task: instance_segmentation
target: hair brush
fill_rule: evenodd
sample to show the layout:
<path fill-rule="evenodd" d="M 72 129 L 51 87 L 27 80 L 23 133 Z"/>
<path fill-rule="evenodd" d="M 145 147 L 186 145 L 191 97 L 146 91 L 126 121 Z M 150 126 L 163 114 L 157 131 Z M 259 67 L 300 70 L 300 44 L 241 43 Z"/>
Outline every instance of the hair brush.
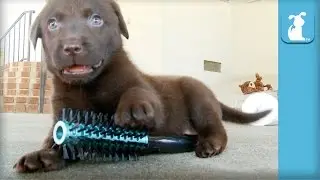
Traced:
<path fill-rule="evenodd" d="M 148 131 L 144 129 L 123 128 L 114 124 L 114 117 L 107 114 L 97 113 L 90 111 L 84 111 L 69 109 L 63 109 L 61 117 L 55 125 L 53 131 L 53 138 L 56 145 L 60 145 L 63 151 L 63 158 L 66 160 L 100 160 L 104 161 L 109 160 L 113 161 L 124 160 L 137 160 L 140 156 L 153 153 L 177 153 L 188 152 L 194 150 L 197 135 L 169 136 L 149 136 Z"/>

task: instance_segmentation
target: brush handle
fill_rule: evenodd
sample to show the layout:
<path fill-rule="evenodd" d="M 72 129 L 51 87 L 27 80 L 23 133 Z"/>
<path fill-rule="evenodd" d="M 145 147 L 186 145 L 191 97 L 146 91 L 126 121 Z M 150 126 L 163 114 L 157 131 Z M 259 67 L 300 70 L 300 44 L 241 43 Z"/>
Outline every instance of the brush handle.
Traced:
<path fill-rule="evenodd" d="M 144 151 L 145 154 L 150 153 L 176 153 L 189 152 L 194 150 L 197 139 L 197 135 L 186 135 L 182 136 L 149 136 L 149 141 L 148 146 Z"/>
<path fill-rule="evenodd" d="M 130 128 L 123 128 L 115 125 L 112 117 L 110 118 L 106 115 L 100 113 L 98 114 L 92 112 L 63 109 L 62 116 L 55 125 L 53 131 L 53 138 L 56 145 L 61 145 L 63 149 L 63 155 L 64 159 L 74 160 L 77 159 L 99 159 L 99 158 L 112 160 L 117 159 L 135 159 L 144 154 L 165 153 L 177 153 L 194 151 L 197 139 L 197 135 L 167 136 L 150 136 L 146 129 L 139 130 Z"/>

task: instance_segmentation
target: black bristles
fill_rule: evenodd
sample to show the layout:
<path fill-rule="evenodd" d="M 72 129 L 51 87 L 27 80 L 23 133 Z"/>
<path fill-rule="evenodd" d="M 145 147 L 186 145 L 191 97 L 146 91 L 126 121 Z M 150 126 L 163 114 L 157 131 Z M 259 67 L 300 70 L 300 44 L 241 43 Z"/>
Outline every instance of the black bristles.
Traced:
<path fill-rule="evenodd" d="M 133 161 L 138 160 L 139 152 L 140 148 L 138 148 L 130 147 L 125 144 L 115 142 L 108 144 L 102 144 L 96 143 L 90 144 L 90 142 L 85 142 L 87 143 L 80 143 L 76 145 L 72 145 L 68 144 L 69 145 L 63 145 L 63 153 L 64 159 L 72 160 L 76 160 L 78 159 L 82 160 L 97 161 L 111 161 L 115 162 L 125 160 Z"/>
<path fill-rule="evenodd" d="M 143 154 L 156 153 L 167 153 L 188 152 L 194 150 L 197 139 L 197 135 L 193 136 L 181 136 L 177 137 L 173 136 L 148 136 L 148 131 L 143 129 L 137 129 L 123 128 L 114 124 L 114 116 L 109 114 L 96 113 L 92 111 L 84 111 L 69 109 L 62 109 L 62 115 L 55 126 L 53 132 L 54 140 L 57 145 L 52 148 L 62 147 L 63 158 L 67 160 L 76 160 L 109 161 L 132 160 L 138 160 Z"/>
<path fill-rule="evenodd" d="M 141 150 L 147 147 L 148 145 L 146 140 L 140 141 L 144 138 L 147 138 L 147 131 L 143 130 L 134 130 L 122 128 L 115 125 L 113 116 L 108 116 L 108 114 L 96 113 L 92 111 L 84 111 L 69 109 L 63 109 L 61 120 L 68 126 L 68 139 L 62 143 L 63 153 L 64 159 L 72 160 L 81 159 L 79 160 L 100 161 L 106 161 L 137 160 Z"/>

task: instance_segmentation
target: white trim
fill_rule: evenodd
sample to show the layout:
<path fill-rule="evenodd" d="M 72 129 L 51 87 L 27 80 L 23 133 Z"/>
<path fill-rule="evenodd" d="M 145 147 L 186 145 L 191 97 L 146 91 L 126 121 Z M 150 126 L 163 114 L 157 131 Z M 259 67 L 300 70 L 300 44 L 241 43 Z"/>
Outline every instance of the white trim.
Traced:
<path fill-rule="evenodd" d="M 68 135 L 67 131 L 68 131 L 66 124 L 62 121 L 59 121 L 55 124 L 53 132 L 53 137 L 54 141 L 57 145 L 61 145 L 65 140 L 67 137 L 67 133 Z M 56 133 L 58 129 L 58 128 L 62 128 L 62 137 L 60 138 L 57 137 L 57 133 Z"/>

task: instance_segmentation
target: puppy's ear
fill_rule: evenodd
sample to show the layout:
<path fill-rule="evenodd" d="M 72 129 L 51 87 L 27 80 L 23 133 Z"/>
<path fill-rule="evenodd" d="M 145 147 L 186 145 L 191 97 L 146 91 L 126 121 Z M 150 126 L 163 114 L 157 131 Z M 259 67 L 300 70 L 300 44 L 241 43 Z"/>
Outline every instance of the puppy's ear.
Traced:
<path fill-rule="evenodd" d="M 306 16 L 306 12 L 302 12 L 298 15 L 302 16 Z"/>
<path fill-rule="evenodd" d="M 119 27 L 122 35 L 127 39 L 129 39 L 129 33 L 127 29 L 127 27 L 122 14 L 119 6 L 116 2 L 112 0 L 111 3 L 112 7 L 114 10 L 118 18 L 119 22 Z"/>
<path fill-rule="evenodd" d="M 295 18 L 295 15 L 291 15 L 288 17 L 290 21 L 292 19 Z"/>
<path fill-rule="evenodd" d="M 38 38 L 42 38 L 41 28 L 40 23 L 40 16 L 38 16 L 35 20 L 30 30 L 30 40 L 32 43 L 34 47 L 35 49 L 36 47 L 36 46 Z"/>

